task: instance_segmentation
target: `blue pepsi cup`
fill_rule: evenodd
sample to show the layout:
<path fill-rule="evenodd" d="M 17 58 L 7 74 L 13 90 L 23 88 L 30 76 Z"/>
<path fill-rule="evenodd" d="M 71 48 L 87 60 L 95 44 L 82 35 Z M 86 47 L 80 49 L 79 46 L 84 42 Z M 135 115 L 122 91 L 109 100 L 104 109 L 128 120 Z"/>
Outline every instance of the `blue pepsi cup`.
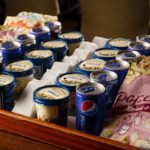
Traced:
<path fill-rule="evenodd" d="M 66 56 L 68 49 L 67 43 L 61 40 L 52 40 L 54 41 L 50 41 L 42 43 L 41 46 L 42 49 L 48 49 L 52 51 L 54 53 L 54 57 L 56 61 L 60 61 Z"/>
<path fill-rule="evenodd" d="M 75 96 L 76 86 L 82 83 L 89 82 L 89 77 L 88 77 L 85 75 L 81 73 L 73 72 L 71 72 L 69 73 L 60 74 L 62 75 L 58 76 L 57 81 L 57 85 L 59 85 L 66 88 L 70 91 L 69 101 L 68 114 L 72 116 L 75 116 L 75 112 L 76 108 L 75 103 Z"/>
<path fill-rule="evenodd" d="M 104 68 L 106 62 L 104 60 L 100 59 L 89 59 L 84 61 L 83 61 L 78 64 L 76 68 L 76 72 L 79 72 L 84 74 L 88 76 L 89 77 L 91 76 L 89 75 L 93 72 L 98 71 Z"/>
<path fill-rule="evenodd" d="M 48 21 L 50 22 L 45 22 L 44 25 L 48 27 L 50 29 L 51 37 L 52 40 L 57 39 L 59 34 L 61 34 L 62 28 L 61 22 L 57 21 Z"/>
<path fill-rule="evenodd" d="M 123 50 L 121 51 L 120 51 L 116 57 L 116 60 L 124 60 L 130 63 L 134 62 L 138 62 L 140 60 L 141 54 L 137 51 L 135 51 L 131 50 L 133 51 L 129 50 Z"/>
<path fill-rule="evenodd" d="M 113 71 L 118 75 L 118 81 L 116 91 L 115 93 L 118 92 L 118 91 L 120 88 L 128 72 L 130 65 L 127 61 L 121 60 L 110 60 L 112 61 L 107 61 L 105 65 L 104 69 L 108 70 Z"/>
<path fill-rule="evenodd" d="M 111 39 L 107 42 L 105 47 L 108 48 L 116 49 L 121 50 L 126 50 L 128 47 L 128 43 L 132 41 L 130 39 L 122 38 L 113 38 L 115 39 Z"/>
<path fill-rule="evenodd" d="M 139 35 L 141 36 L 137 36 L 136 39 L 137 42 L 148 43 L 150 44 L 150 35 Z"/>
<path fill-rule="evenodd" d="M 104 70 L 100 70 L 102 71 L 99 71 L 91 73 L 90 77 L 90 81 L 93 82 L 95 82 L 100 83 L 104 85 L 106 90 L 105 91 L 106 106 L 106 110 L 108 113 L 111 109 L 113 105 L 115 98 L 114 90 L 115 91 L 117 87 L 117 81 L 118 77 L 116 73 L 112 71 Z"/>
<path fill-rule="evenodd" d="M 48 50 L 34 50 L 32 51 L 31 51 L 25 54 L 25 58 L 29 60 L 33 63 L 34 67 L 34 78 L 38 79 L 42 79 L 41 78 L 46 71 L 46 70 L 51 68 L 53 64 L 54 60 L 54 57 L 52 51 Z"/>
<path fill-rule="evenodd" d="M 86 82 L 88 83 L 84 83 L 77 86 L 76 91 L 76 129 L 83 132 L 96 135 L 99 136 L 102 130 L 104 122 L 105 116 L 105 88 L 102 84 L 98 83 Z"/>
<path fill-rule="evenodd" d="M 50 31 L 48 27 L 36 27 L 38 28 L 33 28 L 30 33 L 34 35 L 36 39 L 36 48 L 39 48 L 41 43 L 41 42 L 45 42 L 50 40 Z"/>
<path fill-rule="evenodd" d="M 111 60 L 115 60 L 115 58 L 117 55 L 119 51 L 119 50 L 108 48 L 100 48 L 102 49 L 97 49 L 97 50 L 93 52 L 93 58 L 96 59 L 94 58 L 101 59 L 102 59 L 106 61 Z"/>
<path fill-rule="evenodd" d="M 128 48 L 129 50 L 133 50 L 138 52 L 142 55 L 150 56 L 150 43 L 146 42 L 142 41 L 144 42 L 140 41 L 136 41 L 138 42 L 133 42 L 129 43 Z"/>
<path fill-rule="evenodd" d="M 35 103 L 37 112 L 37 115 L 38 119 L 45 121 L 54 123 L 65 126 L 67 125 L 67 118 L 68 104 L 69 92 L 66 88 L 58 86 L 59 85 L 49 85 L 47 86 L 43 86 L 35 90 L 33 94 L 33 99 Z"/>
<path fill-rule="evenodd" d="M 2 42 L 0 46 L 0 53 L 2 53 L 3 59 L 2 63 L 5 65 L 15 61 L 23 59 L 22 58 L 22 53 L 21 44 L 17 42 L 13 41 L 4 41 L 6 42 Z"/>
<path fill-rule="evenodd" d="M 5 109 L 11 111 L 13 109 L 14 105 L 14 97 L 15 85 L 15 81 L 13 76 L 9 74 L 5 73 L 0 73 L 0 108 Z"/>
<path fill-rule="evenodd" d="M 21 44 L 23 53 L 24 55 L 24 53 L 35 49 L 36 45 L 35 36 L 31 34 L 20 34 L 16 36 L 15 40 Z"/>

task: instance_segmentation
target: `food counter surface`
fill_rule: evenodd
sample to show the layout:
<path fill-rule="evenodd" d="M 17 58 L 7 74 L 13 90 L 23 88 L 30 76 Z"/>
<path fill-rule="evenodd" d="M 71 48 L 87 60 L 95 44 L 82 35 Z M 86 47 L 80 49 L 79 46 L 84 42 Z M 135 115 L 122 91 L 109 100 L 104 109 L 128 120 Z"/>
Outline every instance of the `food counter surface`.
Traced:
<path fill-rule="evenodd" d="M 0 110 L 0 142 L 0 149 L 14 150 L 18 150 L 31 149 L 39 150 L 40 149 L 45 150 L 54 149 L 77 149 L 75 150 L 81 149 L 92 150 L 90 149 L 97 150 L 102 149 L 109 150 L 130 150 L 130 149 L 134 150 L 138 150 L 138 148 L 122 144 L 118 142 L 107 139 L 89 135 L 78 131 L 63 127 L 50 123 L 49 123 L 26 117 L 13 113 L 7 112 L 3 110 Z M 56 145 L 57 146 L 52 146 L 52 145 Z"/>

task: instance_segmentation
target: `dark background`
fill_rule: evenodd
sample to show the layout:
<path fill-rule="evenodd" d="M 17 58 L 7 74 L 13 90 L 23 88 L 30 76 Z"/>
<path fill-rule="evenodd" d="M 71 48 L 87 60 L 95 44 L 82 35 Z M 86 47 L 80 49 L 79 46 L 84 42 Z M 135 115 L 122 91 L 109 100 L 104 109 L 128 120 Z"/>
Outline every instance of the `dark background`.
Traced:
<path fill-rule="evenodd" d="M 137 35 L 145 34 L 149 34 L 149 0 L 0 0 L 0 24 L 3 24 L 6 16 L 16 16 L 19 12 L 24 11 L 36 12 L 40 13 L 53 15 L 57 15 L 62 23 L 63 28 L 63 32 L 75 30 L 81 31 L 85 37 L 85 39 L 90 41 L 95 36 L 101 36 L 110 38 L 110 37 L 114 38 L 119 37 L 135 39 Z"/>

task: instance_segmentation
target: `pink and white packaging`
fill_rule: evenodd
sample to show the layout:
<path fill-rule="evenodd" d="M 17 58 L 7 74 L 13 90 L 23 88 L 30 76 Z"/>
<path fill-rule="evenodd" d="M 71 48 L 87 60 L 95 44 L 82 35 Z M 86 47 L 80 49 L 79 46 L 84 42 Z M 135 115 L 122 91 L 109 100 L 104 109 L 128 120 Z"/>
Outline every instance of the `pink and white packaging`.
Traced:
<path fill-rule="evenodd" d="M 113 107 L 112 112 L 113 115 L 107 120 L 104 128 L 101 134 L 101 136 L 107 137 L 121 142 L 136 146 L 145 149 L 150 149 L 150 75 L 141 75 L 133 80 L 131 83 L 127 83 L 126 79 L 123 84 L 117 96 Z"/>
<path fill-rule="evenodd" d="M 92 43 L 96 44 L 99 50 L 99 48 L 104 48 L 106 44 L 109 39 L 102 37 L 95 36 L 92 41 Z"/>

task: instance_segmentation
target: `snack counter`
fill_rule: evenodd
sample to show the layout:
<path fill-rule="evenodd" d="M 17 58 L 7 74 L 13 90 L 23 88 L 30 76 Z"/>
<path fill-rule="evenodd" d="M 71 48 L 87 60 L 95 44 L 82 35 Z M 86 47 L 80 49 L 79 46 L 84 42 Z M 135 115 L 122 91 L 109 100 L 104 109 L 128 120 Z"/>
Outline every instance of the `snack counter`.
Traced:
<path fill-rule="evenodd" d="M 105 150 L 109 149 L 114 150 L 138 150 L 139 148 L 134 147 L 124 144 L 111 140 L 105 138 L 99 137 L 94 136 L 79 132 L 79 131 L 67 128 L 57 125 L 50 123 L 48 123 L 20 115 L 2 110 L 0 110 L 0 121 L 1 119 L 0 128 L 1 129 L 0 133 L 4 131 L 13 134 L 16 136 L 15 134 L 19 135 L 20 137 L 24 137 L 32 140 L 40 147 L 42 144 L 49 145 L 44 147 L 45 150 L 49 150 L 50 148 L 55 149 L 73 149 L 78 150 L 76 149 L 82 150 L 86 149 L 87 150 L 92 150 L 90 149 L 97 150 Z M 23 139 L 22 144 L 27 140 Z M 14 143 L 12 144 L 18 144 L 16 143 L 18 142 Z M 10 145 L 11 141 L 9 141 Z"/>
<path fill-rule="evenodd" d="M 150 67 L 149 63 L 150 57 L 150 35 L 143 35 L 135 37 L 135 42 L 127 38 L 113 38 L 108 39 L 103 37 L 95 36 L 92 41 L 85 41 L 84 36 L 81 32 L 75 31 L 65 33 L 61 33 L 62 29 L 61 24 L 56 16 L 52 16 L 29 12 L 21 12 L 16 16 L 8 16 L 5 21 L 4 25 L 0 29 L 0 89 L 0 134 L 8 134 L 8 139 L 14 136 L 14 140 L 5 141 L 10 145 L 14 142 L 13 148 L 19 149 L 21 144 L 26 145 L 28 140 L 31 144 L 24 148 L 31 147 L 37 149 L 43 146 L 46 150 L 51 149 L 100 150 L 105 150 L 109 149 L 116 150 L 138 150 L 139 148 L 148 149 L 150 146 L 149 134 L 150 124 L 149 116 L 150 108 L 149 92 L 150 84 Z M 16 138 L 20 139 L 23 142 L 18 144 Z"/>

